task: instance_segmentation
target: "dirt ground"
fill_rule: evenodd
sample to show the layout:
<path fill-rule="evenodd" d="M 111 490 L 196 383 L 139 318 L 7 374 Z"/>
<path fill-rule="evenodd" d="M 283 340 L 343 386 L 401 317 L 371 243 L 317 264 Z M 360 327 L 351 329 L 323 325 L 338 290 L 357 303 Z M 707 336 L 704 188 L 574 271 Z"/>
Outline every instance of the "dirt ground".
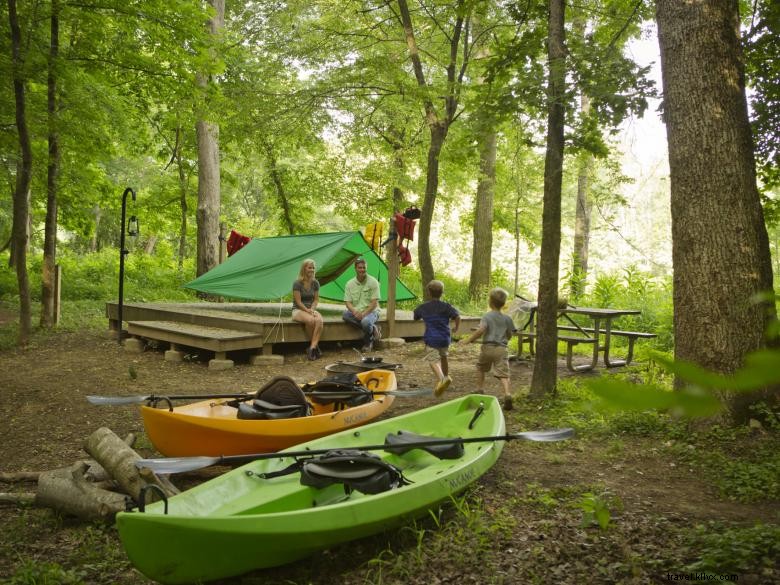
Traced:
<path fill-rule="evenodd" d="M 480 503 L 482 517 L 466 519 L 467 530 L 441 529 L 444 540 L 432 538 L 437 526 L 423 523 L 416 533 L 428 535 L 423 552 L 401 531 L 337 547 L 290 566 L 225 581 L 232 584 L 267 583 L 427 583 L 644 583 L 667 582 L 671 573 L 681 573 L 687 558 L 680 535 L 683 528 L 707 521 L 749 526 L 758 521 L 779 522 L 778 504 L 744 505 L 721 499 L 697 472 L 666 456 L 663 446 L 627 440 L 616 450 L 592 441 L 572 441 L 554 447 L 508 443 L 498 463 L 475 487 L 471 501 Z M 273 375 L 286 374 L 303 383 L 324 376 L 323 365 L 339 360 L 352 361 L 357 357 L 353 349 L 326 345 L 322 361 L 304 361 L 302 348 L 287 354 L 283 367 L 251 366 L 239 361 L 233 370 L 210 372 L 205 361 L 165 362 L 161 350 L 150 349 L 140 354 L 128 353 L 107 332 L 57 333 L 23 350 L 0 351 L 0 472 L 39 471 L 62 467 L 86 457 L 81 445 L 93 430 L 105 425 L 121 436 L 138 433 L 137 449 L 145 456 L 156 454 L 146 442 L 136 407 L 95 407 L 84 400 L 87 394 L 118 395 L 254 391 Z M 0 583 L 55 583 L 59 581 L 23 580 L 30 563 L 58 563 L 85 583 L 149 583 L 127 562 L 113 528 L 96 528 L 45 510 L 0 504 Z M 432 386 L 432 378 L 419 342 L 377 353 L 387 362 L 400 362 L 399 386 Z M 582 510 L 572 503 L 586 490 L 599 490 L 621 504 L 613 510 L 613 524 L 608 531 L 581 527 Z M 452 385 L 445 398 L 472 392 L 476 376 L 473 366 L 477 345 L 455 350 L 451 360 Z M 526 362 L 512 363 L 512 387 L 521 405 L 532 371 Z M 739 576 L 742 583 L 771 583 L 780 577 L 776 565 Z M 527 430 L 532 413 L 522 407 L 506 414 L 509 431 Z M 396 399 L 391 416 L 429 405 L 433 397 Z M 34 492 L 34 483 L 0 483 L 0 492 Z M 411 563 L 405 572 L 392 566 L 394 557 Z M 498 395 L 499 385 L 492 379 L 485 390 Z M 570 375 L 561 361 L 560 376 Z M 454 549 L 439 543 L 453 539 Z"/>

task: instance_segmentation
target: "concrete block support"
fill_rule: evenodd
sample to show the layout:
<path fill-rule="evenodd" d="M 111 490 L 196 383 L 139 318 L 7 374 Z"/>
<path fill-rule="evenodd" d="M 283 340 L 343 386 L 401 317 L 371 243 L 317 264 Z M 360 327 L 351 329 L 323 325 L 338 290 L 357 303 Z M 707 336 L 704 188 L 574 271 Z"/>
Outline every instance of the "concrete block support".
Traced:
<path fill-rule="evenodd" d="M 208 367 L 210 371 L 220 371 L 230 369 L 234 366 L 233 360 L 227 359 L 221 359 L 215 358 L 211 360 L 210 359 Z"/>
<path fill-rule="evenodd" d="M 250 365 L 258 366 L 263 365 L 284 365 L 284 356 L 277 354 L 268 355 L 258 354 L 250 357 L 249 361 Z"/>
<path fill-rule="evenodd" d="M 145 344 L 144 340 L 136 337 L 132 337 L 124 340 L 124 347 L 127 352 L 134 353 L 142 353 L 145 348 Z"/>
<path fill-rule="evenodd" d="M 376 346 L 377 349 L 386 349 L 403 346 L 405 344 L 405 340 L 402 338 L 384 338 L 380 339 Z"/>

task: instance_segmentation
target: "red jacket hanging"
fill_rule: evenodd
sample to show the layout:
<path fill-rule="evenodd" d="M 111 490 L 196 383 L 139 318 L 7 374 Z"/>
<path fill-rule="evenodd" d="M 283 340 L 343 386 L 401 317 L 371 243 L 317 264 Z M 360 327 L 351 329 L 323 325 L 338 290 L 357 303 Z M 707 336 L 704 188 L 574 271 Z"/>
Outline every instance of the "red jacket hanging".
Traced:
<path fill-rule="evenodd" d="M 251 241 L 251 238 L 244 236 L 233 230 L 232 229 L 226 244 L 228 257 L 232 256 L 232 255 L 238 251 Z"/>

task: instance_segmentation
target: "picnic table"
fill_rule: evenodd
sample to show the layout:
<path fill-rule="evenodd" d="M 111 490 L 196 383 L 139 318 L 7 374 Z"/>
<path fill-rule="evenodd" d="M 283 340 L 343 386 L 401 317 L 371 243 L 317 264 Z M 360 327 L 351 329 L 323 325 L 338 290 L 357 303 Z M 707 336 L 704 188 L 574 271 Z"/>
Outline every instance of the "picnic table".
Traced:
<path fill-rule="evenodd" d="M 617 309 L 568 306 L 558 310 L 558 320 L 564 319 L 566 323 L 558 325 L 558 341 L 567 342 L 567 366 L 571 371 L 580 372 L 593 370 L 598 364 L 599 356 L 603 355 L 603 362 L 606 367 L 616 367 L 630 364 L 636 339 L 657 337 L 653 333 L 617 330 L 613 326 L 613 322 L 620 317 L 628 315 L 639 315 L 641 311 L 634 309 Z M 528 343 L 529 353 L 533 356 L 536 334 L 535 322 L 536 316 L 536 306 L 530 307 L 528 321 L 517 331 L 518 341 L 518 357 L 522 352 L 523 344 Z M 580 344 L 588 344 L 592 346 L 592 358 L 588 364 L 573 365 L 573 348 Z M 625 337 L 628 341 L 627 355 L 622 360 L 610 356 L 612 337 Z M 591 322 L 588 326 L 581 326 L 571 316 L 578 315 L 589 318 Z"/>

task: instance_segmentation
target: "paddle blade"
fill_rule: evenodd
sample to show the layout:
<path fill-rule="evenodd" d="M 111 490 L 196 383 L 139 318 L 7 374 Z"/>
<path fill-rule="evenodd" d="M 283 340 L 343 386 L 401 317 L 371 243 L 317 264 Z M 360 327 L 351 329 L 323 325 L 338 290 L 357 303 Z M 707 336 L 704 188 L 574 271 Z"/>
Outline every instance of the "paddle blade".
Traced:
<path fill-rule="evenodd" d="M 165 474 L 182 473 L 197 470 L 221 463 L 222 458 L 218 457 L 197 456 L 195 457 L 163 458 L 153 459 L 140 459 L 135 462 L 136 467 L 140 469 L 146 468 L 152 471 L 156 474 Z"/>
<path fill-rule="evenodd" d="M 546 431 L 530 431 L 513 434 L 508 436 L 510 438 L 521 439 L 540 442 L 550 442 L 568 439 L 574 436 L 574 429 L 570 428 L 565 428 Z"/>
<path fill-rule="evenodd" d="M 142 404 L 151 398 L 148 396 L 129 396 L 121 397 L 101 396 L 89 395 L 85 398 L 91 403 L 97 405 L 119 405 Z"/>
<path fill-rule="evenodd" d="M 399 390 L 377 391 L 371 393 L 381 395 L 383 394 L 399 397 L 427 396 L 433 395 L 434 391 L 432 388 L 416 388 L 418 389 L 403 390 Z"/>

